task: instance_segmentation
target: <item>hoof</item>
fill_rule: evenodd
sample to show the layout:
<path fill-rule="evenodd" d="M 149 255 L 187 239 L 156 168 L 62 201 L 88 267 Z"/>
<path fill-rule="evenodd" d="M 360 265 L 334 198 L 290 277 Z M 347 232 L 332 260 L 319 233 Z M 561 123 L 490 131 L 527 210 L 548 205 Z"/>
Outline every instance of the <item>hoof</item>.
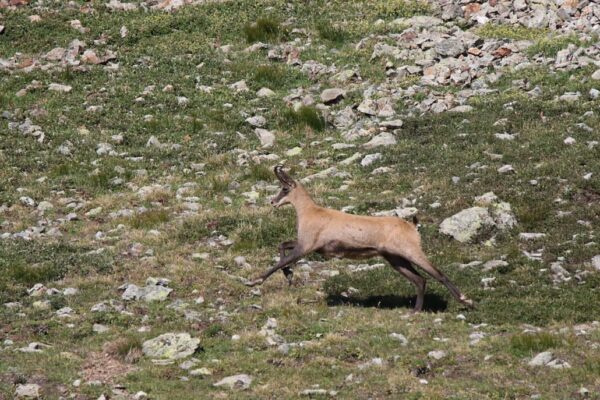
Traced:
<path fill-rule="evenodd" d="M 465 296 L 466 295 L 461 295 L 460 298 L 461 303 L 467 306 L 472 309 L 476 308 L 475 307 L 475 305 L 473 301 Z"/>

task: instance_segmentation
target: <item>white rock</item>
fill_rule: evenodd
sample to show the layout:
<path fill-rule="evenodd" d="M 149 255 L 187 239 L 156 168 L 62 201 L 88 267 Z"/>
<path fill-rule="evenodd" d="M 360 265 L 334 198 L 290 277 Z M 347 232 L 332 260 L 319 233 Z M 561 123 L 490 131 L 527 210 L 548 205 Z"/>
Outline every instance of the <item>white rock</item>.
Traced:
<path fill-rule="evenodd" d="M 523 232 L 519 234 L 519 238 L 523 240 L 535 240 L 540 239 L 546 236 L 546 234 L 544 233 L 535 233 Z"/>
<path fill-rule="evenodd" d="M 256 128 L 255 133 L 259 140 L 262 148 L 268 148 L 273 146 L 275 140 L 275 136 L 273 133 L 268 130 L 260 128 Z"/>
<path fill-rule="evenodd" d="M 403 126 L 403 121 L 399 119 L 397 119 L 395 120 L 384 121 L 380 122 L 379 126 L 388 128 L 393 129 L 397 129 Z"/>
<path fill-rule="evenodd" d="M 474 108 L 472 106 L 466 105 L 460 105 L 462 106 L 457 106 L 449 110 L 448 111 L 448 112 L 461 113 L 465 113 L 473 111 Z"/>
<path fill-rule="evenodd" d="M 17 399 L 36 399 L 41 397 L 40 391 L 41 387 L 37 384 L 18 384 L 16 388 L 15 395 Z"/>
<path fill-rule="evenodd" d="M 212 371 L 205 367 L 202 367 L 202 368 L 191 370 L 190 373 L 191 376 L 210 376 L 212 375 Z"/>
<path fill-rule="evenodd" d="M 343 89 L 337 88 L 329 88 L 331 89 L 326 89 L 321 93 L 320 97 L 323 103 L 326 104 L 331 104 L 336 102 L 340 100 L 345 97 L 346 93 L 347 92 Z"/>
<path fill-rule="evenodd" d="M 109 331 L 110 329 L 108 326 L 95 323 L 97 324 L 93 324 L 93 332 L 100 333 L 104 333 Z"/>
<path fill-rule="evenodd" d="M 592 79 L 596 80 L 600 80 L 600 69 L 599 69 L 595 71 L 591 76 Z"/>
<path fill-rule="evenodd" d="M 537 354 L 532 360 L 531 359 L 528 363 L 529 366 L 543 366 L 547 364 L 551 361 L 552 361 L 554 357 L 552 352 L 548 351 Z"/>
<path fill-rule="evenodd" d="M 370 149 L 381 146 L 389 146 L 394 145 L 397 143 L 396 139 L 394 135 L 388 132 L 383 132 L 378 135 L 374 137 L 368 142 L 363 144 L 363 148 Z"/>
<path fill-rule="evenodd" d="M 249 89 L 245 81 L 246 80 L 241 80 L 230 85 L 229 87 L 239 93 L 240 92 L 245 92 L 249 91 Z"/>
<path fill-rule="evenodd" d="M 600 271 L 600 255 L 596 255 L 591 259 L 591 263 L 592 267 L 598 271 Z"/>
<path fill-rule="evenodd" d="M 434 351 L 430 351 L 428 354 L 429 357 L 435 359 L 435 360 L 439 360 L 445 357 L 447 354 L 445 351 L 441 350 L 436 350 Z"/>
<path fill-rule="evenodd" d="M 356 152 L 351 156 L 341 161 L 340 162 L 339 164 L 344 166 L 353 164 L 355 162 L 361 157 L 362 157 L 362 154 L 358 152 Z"/>
<path fill-rule="evenodd" d="M 455 239 L 463 243 L 471 241 L 483 228 L 494 225 L 494 221 L 491 217 L 487 208 L 479 207 L 474 207 L 463 210 L 456 214 L 444 220 L 440 226 L 440 232 L 451 236 Z"/>
<path fill-rule="evenodd" d="M 394 339 L 399 341 L 402 346 L 406 346 L 408 344 L 408 340 L 404 335 L 396 333 L 391 333 L 389 336 Z"/>
<path fill-rule="evenodd" d="M 502 174 L 514 172 L 514 168 L 510 164 L 506 164 L 497 169 L 497 172 L 502 173 Z"/>
<path fill-rule="evenodd" d="M 581 96 L 581 93 L 579 92 L 567 92 L 565 93 L 559 97 L 560 100 L 570 102 L 574 102 L 579 100 Z"/>
<path fill-rule="evenodd" d="M 364 167 L 371 165 L 373 163 L 378 160 L 382 158 L 382 154 L 380 153 L 373 153 L 375 154 L 370 154 L 365 156 L 361 161 L 361 165 Z"/>
<path fill-rule="evenodd" d="M 244 390 L 249 388 L 253 380 L 251 376 L 244 374 L 240 374 L 231 376 L 224 378 L 218 382 L 212 385 L 218 387 L 225 387 L 229 389 L 235 389 Z"/>
<path fill-rule="evenodd" d="M 66 85 L 55 83 L 51 83 L 48 88 L 48 90 L 64 93 L 69 93 L 72 89 L 72 87 L 68 85 Z"/>
<path fill-rule="evenodd" d="M 37 283 L 31 288 L 27 290 L 28 294 L 33 297 L 38 297 L 43 295 L 47 292 L 47 288 L 42 284 L 41 283 Z"/>
<path fill-rule="evenodd" d="M 36 203 L 31 197 L 25 196 L 23 196 L 19 198 L 19 199 L 21 203 L 22 204 L 29 207 L 34 207 Z"/>
<path fill-rule="evenodd" d="M 568 136 L 570 137 L 565 138 L 563 142 L 567 145 L 571 145 L 576 143 L 576 140 L 572 137 Z"/>
<path fill-rule="evenodd" d="M 295 148 L 290 149 L 285 152 L 286 156 L 294 156 L 298 155 L 302 152 L 302 148 L 298 147 L 293 147 Z"/>
<path fill-rule="evenodd" d="M 264 87 L 257 91 L 257 96 L 262 98 L 265 97 L 270 97 L 275 95 L 275 92 L 268 88 Z"/>
<path fill-rule="evenodd" d="M 257 127 L 262 127 L 266 125 L 266 119 L 262 116 L 252 116 L 254 117 L 250 117 L 245 120 L 248 123 L 252 126 Z"/>

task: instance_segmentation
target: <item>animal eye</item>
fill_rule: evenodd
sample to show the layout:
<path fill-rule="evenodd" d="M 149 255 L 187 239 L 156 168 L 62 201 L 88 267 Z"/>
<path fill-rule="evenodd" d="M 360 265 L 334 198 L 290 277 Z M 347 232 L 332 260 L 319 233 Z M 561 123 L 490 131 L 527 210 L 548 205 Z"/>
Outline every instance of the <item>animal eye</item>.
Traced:
<path fill-rule="evenodd" d="M 289 188 L 288 187 L 284 187 L 282 190 L 282 191 L 287 193 L 288 191 L 289 193 Z"/>

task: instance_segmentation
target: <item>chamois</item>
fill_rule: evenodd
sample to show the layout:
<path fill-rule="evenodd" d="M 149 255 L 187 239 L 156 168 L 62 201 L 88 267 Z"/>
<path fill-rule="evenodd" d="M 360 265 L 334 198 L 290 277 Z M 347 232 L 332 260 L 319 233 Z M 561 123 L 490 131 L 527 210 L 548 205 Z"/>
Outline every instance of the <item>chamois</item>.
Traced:
<path fill-rule="evenodd" d="M 257 279 L 245 282 L 249 287 L 262 283 L 275 272 L 282 269 L 290 285 L 293 275 L 290 265 L 309 253 L 316 252 L 328 257 L 347 258 L 365 258 L 381 256 L 387 260 L 393 268 L 410 281 L 416 288 L 417 295 L 414 312 L 422 311 L 426 279 L 418 273 L 413 264 L 418 266 L 438 281 L 445 285 L 452 295 L 462 304 L 473 307 L 473 302 L 460 292 L 447 276 L 432 265 L 421 248 L 416 217 L 412 223 L 396 217 L 378 217 L 347 214 L 339 211 L 318 206 L 302 185 L 291 178 L 283 169 L 283 165 L 276 165 L 274 171 L 282 186 L 278 195 L 272 199 L 271 204 L 277 208 L 285 204 L 293 204 L 297 215 L 297 241 L 282 242 L 279 247 L 280 259 L 277 265 L 268 270 Z"/>

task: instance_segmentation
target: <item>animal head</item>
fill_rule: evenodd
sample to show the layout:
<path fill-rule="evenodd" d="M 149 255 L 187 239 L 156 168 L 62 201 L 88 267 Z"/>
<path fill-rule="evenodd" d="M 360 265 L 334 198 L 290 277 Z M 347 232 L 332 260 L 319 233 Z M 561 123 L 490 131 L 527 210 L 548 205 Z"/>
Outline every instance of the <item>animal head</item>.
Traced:
<path fill-rule="evenodd" d="M 280 182 L 282 187 L 278 195 L 271 200 L 271 205 L 277 208 L 283 205 L 291 203 L 295 200 L 296 192 L 296 188 L 299 186 L 297 182 L 292 179 L 283 169 L 283 165 L 278 165 L 274 167 L 274 172 Z"/>

